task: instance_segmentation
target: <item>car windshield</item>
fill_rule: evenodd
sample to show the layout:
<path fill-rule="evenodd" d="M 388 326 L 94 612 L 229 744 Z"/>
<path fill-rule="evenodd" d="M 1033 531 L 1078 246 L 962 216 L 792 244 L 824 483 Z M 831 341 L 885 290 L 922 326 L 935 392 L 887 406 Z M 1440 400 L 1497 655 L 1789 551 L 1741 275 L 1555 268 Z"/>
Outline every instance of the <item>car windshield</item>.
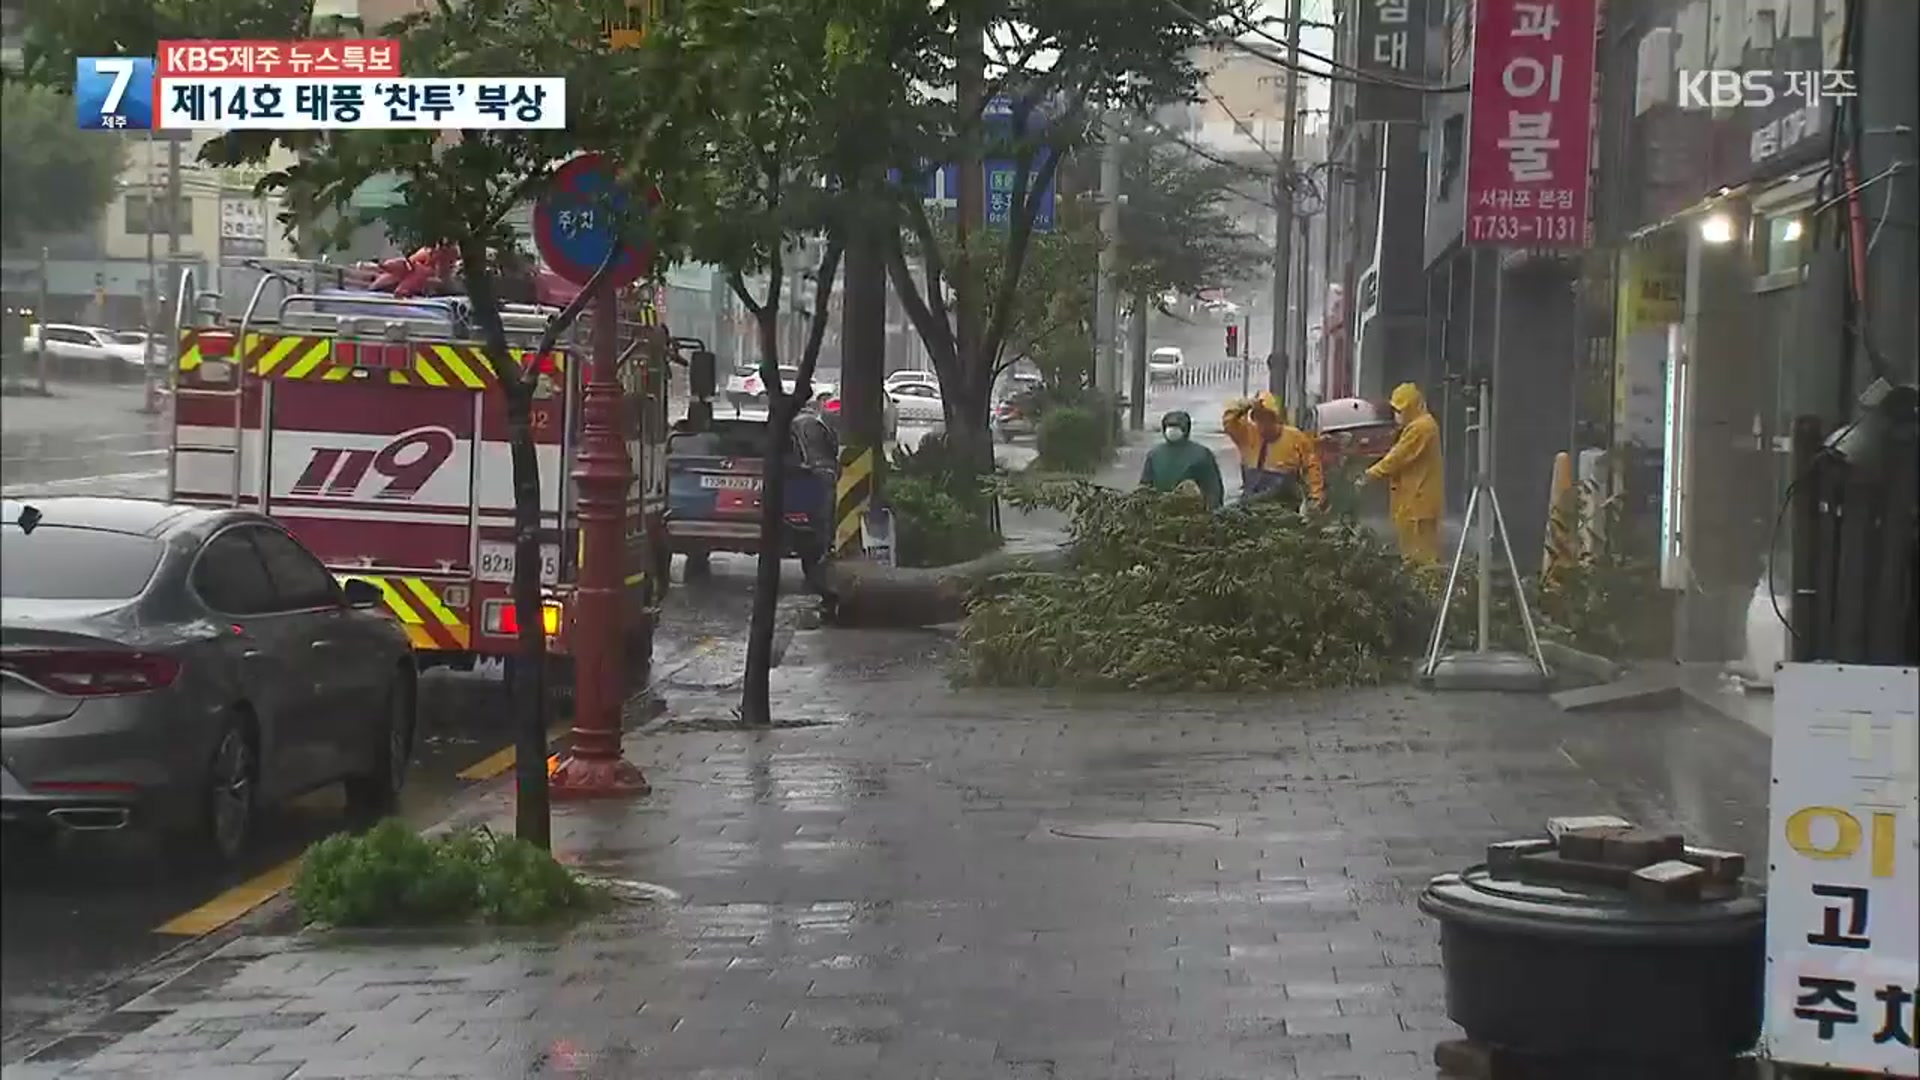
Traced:
<path fill-rule="evenodd" d="M 4 540 L 0 542 L 0 596 L 12 599 L 109 600 L 137 597 L 152 577 L 163 552 L 163 545 L 152 538 L 119 532 L 41 524 L 29 532 L 11 523 L 4 526 Z"/>

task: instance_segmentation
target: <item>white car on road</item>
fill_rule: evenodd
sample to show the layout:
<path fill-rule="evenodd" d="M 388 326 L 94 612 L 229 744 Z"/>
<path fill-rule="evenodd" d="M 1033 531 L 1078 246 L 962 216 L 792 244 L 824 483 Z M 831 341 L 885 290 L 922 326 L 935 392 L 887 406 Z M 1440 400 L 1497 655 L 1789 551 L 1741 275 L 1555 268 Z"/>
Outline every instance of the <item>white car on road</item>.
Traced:
<path fill-rule="evenodd" d="M 1152 381 L 1170 381 L 1176 378 L 1184 368 L 1184 355 L 1182 349 L 1175 347 L 1161 347 L 1153 350 L 1147 361 L 1148 373 Z"/>
<path fill-rule="evenodd" d="M 920 425 L 944 423 L 945 418 L 943 400 L 938 386 L 918 381 L 909 381 L 890 388 L 888 392 L 896 407 L 899 423 Z"/>
<path fill-rule="evenodd" d="M 30 359 L 38 353 L 44 336 L 47 354 L 75 374 L 94 373 L 116 381 L 143 378 L 146 360 L 143 336 L 136 340 L 123 340 L 120 334 L 106 328 L 71 324 L 47 324 L 31 327 L 22 340 L 22 354 Z"/>

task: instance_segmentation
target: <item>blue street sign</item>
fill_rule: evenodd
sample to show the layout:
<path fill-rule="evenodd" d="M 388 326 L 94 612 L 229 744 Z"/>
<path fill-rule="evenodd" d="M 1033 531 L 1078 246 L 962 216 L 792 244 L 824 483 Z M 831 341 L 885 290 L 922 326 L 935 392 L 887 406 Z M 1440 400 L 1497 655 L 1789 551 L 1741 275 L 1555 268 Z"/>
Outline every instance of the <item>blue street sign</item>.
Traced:
<path fill-rule="evenodd" d="M 985 163 L 987 202 L 987 223 L 991 226 L 1007 226 L 1015 209 L 1013 199 L 1019 176 L 1018 162 L 1010 160 L 991 160 Z M 1033 229 L 1037 232 L 1051 231 L 1054 225 L 1056 188 L 1050 183 L 1039 194 L 1039 202 L 1033 218 Z M 1031 167 L 1026 181 L 1031 187 L 1052 151 L 1043 150 Z M 1030 189 L 1025 196 L 1031 201 L 1035 193 Z"/>
<path fill-rule="evenodd" d="M 536 205 L 533 224 L 536 246 L 551 271 L 572 284 L 585 286 L 618 242 L 624 249 L 609 275 L 607 287 L 617 289 L 633 283 L 646 273 L 653 253 L 648 245 L 633 245 L 620 240 L 615 222 L 628 213 L 628 195 L 617 187 L 613 165 L 600 154 L 587 153 L 571 159 L 556 172 L 546 195 Z M 648 204 L 658 202 L 658 193 L 653 191 Z"/>

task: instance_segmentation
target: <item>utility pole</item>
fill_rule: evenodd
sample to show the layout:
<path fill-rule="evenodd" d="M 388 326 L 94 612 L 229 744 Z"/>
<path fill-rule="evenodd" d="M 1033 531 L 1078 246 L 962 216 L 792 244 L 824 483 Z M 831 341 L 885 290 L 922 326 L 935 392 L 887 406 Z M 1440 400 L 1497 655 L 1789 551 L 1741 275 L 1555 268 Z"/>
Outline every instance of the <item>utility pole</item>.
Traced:
<path fill-rule="evenodd" d="M 158 412 L 157 380 L 154 365 L 154 351 L 161 321 L 154 216 L 157 201 L 153 198 L 152 172 L 156 148 L 154 133 L 150 128 L 147 134 L 147 159 L 146 168 L 148 185 L 145 193 L 146 211 L 144 224 L 147 283 L 145 291 L 143 329 L 145 333 L 145 344 L 143 350 L 143 411 L 150 413 Z M 169 221 L 174 215 L 169 211 Z"/>
<path fill-rule="evenodd" d="M 1148 343 L 1148 314 L 1149 296 L 1145 290 L 1140 290 L 1133 298 L 1133 308 L 1129 328 L 1129 428 L 1134 431 L 1144 431 L 1148 388 L 1147 353 Z"/>
<path fill-rule="evenodd" d="M 1106 118 L 1100 170 L 1100 210 L 1099 223 L 1102 245 L 1099 255 L 1096 298 L 1095 387 L 1117 395 L 1121 389 L 1116 351 L 1119 304 L 1117 281 L 1122 144 L 1117 114 L 1109 112 Z"/>
<path fill-rule="evenodd" d="M 38 272 L 38 290 L 34 322 L 36 329 L 36 376 L 38 392 L 41 397 L 49 396 L 48 381 L 48 333 L 46 328 L 50 317 L 49 249 L 44 246 L 40 249 Z"/>
<path fill-rule="evenodd" d="M 1312 218 L 1309 214 L 1298 217 L 1299 240 L 1298 263 L 1295 286 L 1296 304 L 1293 317 L 1293 385 L 1286 399 L 1296 416 L 1304 417 L 1308 402 L 1306 375 L 1308 351 L 1308 316 Z"/>
<path fill-rule="evenodd" d="M 1272 300 L 1272 320 L 1268 387 L 1273 393 L 1285 395 L 1287 387 L 1288 358 L 1287 313 L 1289 299 L 1288 278 L 1292 257 L 1294 164 L 1299 92 L 1298 52 L 1300 33 L 1301 0 L 1289 0 L 1286 19 L 1287 67 L 1281 146 L 1279 154 L 1280 170 L 1275 182 L 1276 230 Z M 1285 402 L 1287 408 L 1295 408 L 1296 402 Z"/>

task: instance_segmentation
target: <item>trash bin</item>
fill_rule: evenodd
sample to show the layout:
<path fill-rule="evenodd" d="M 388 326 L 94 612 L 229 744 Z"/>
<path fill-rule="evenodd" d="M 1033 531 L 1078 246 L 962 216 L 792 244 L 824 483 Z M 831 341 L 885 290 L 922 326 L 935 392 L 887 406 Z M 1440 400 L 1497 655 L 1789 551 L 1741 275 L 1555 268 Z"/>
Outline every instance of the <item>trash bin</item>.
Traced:
<path fill-rule="evenodd" d="M 1765 905 L 1741 885 L 1745 859 L 1736 854 L 1686 846 L 1680 836 L 1640 829 L 1618 819 L 1555 819 L 1546 838 L 1492 844 L 1485 863 L 1432 879 L 1418 906 L 1439 921 L 1448 1013 L 1473 1042 L 1527 1059 L 1618 1063 L 1622 1069 L 1693 1063 L 1702 1077 L 1755 1046 L 1761 1030 L 1765 963 Z"/>

